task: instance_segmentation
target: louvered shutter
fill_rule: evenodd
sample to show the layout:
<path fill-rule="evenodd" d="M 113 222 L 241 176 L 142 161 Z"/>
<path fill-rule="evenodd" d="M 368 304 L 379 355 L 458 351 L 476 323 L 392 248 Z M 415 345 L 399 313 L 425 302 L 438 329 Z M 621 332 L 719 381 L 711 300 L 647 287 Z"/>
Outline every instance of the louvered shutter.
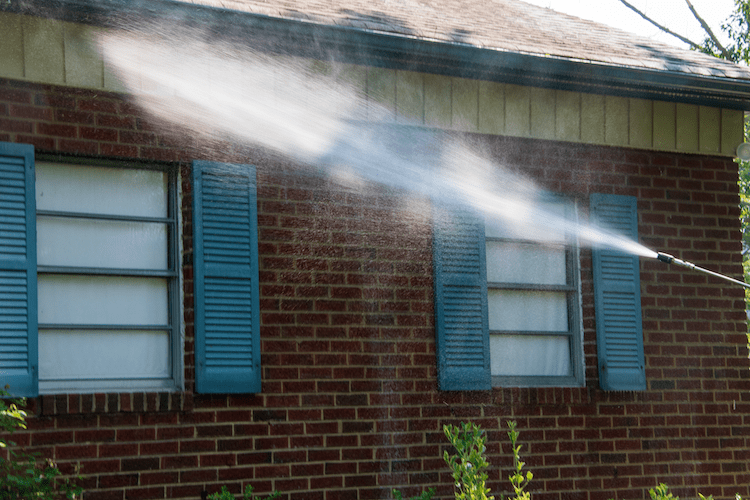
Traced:
<path fill-rule="evenodd" d="M 484 224 L 478 215 L 466 209 L 454 208 L 446 210 L 436 206 L 433 213 L 434 229 L 433 260 L 435 287 L 436 341 L 439 389 L 448 391 L 491 390 L 485 249 Z"/>
<path fill-rule="evenodd" d="M 36 232 L 34 154 L 33 146 L 17 144 L 0 143 L 0 388 L 9 384 L 11 395 L 33 397 L 38 394 L 38 332 L 37 325 Z"/>
<path fill-rule="evenodd" d="M 602 389 L 613 391 L 629 391 L 646 390 L 646 385 L 640 294 L 639 257 L 606 248 L 592 250 L 593 262 L 599 379 Z M 628 196 L 591 194 L 591 211 L 594 222 L 617 233 L 637 241 L 637 213 L 636 198 Z"/>
<path fill-rule="evenodd" d="M 257 234 L 257 213 L 255 167 L 248 165 L 234 165 L 195 161 L 193 166 L 194 216 L 194 285 L 196 384 L 196 393 L 257 393 L 261 390 Z"/>

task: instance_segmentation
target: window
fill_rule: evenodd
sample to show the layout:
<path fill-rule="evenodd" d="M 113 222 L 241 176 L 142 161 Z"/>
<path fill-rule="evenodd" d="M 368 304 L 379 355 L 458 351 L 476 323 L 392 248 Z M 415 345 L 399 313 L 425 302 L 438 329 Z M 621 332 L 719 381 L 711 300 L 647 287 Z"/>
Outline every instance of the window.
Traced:
<path fill-rule="evenodd" d="M 443 206 L 435 203 L 433 217 L 433 262 L 435 289 L 435 312 L 438 385 L 441 390 L 488 390 L 494 387 L 547 386 L 579 386 L 585 384 L 580 308 L 579 251 L 565 236 L 547 232 L 542 239 L 514 233 L 464 206 Z M 644 359 L 641 319 L 638 258 L 607 249 L 592 249 L 600 388 L 607 390 L 640 390 L 645 388 Z M 601 225 L 637 240 L 636 201 L 634 197 L 596 194 L 591 197 L 591 217 Z M 552 202 L 549 206 L 553 212 L 574 216 L 562 202 Z"/>
<path fill-rule="evenodd" d="M 181 371 L 179 343 L 176 256 L 176 203 L 174 175 L 168 171 L 93 165 L 79 165 L 36 161 L 36 223 L 38 278 L 38 321 L 39 389 L 44 393 L 112 390 L 120 388 L 139 389 L 174 389 Z"/>
<path fill-rule="evenodd" d="M 580 384 L 583 371 L 579 287 L 578 252 L 573 238 L 562 231 L 545 230 L 543 234 L 529 234 L 530 228 L 519 232 L 502 224 L 487 220 L 485 224 L 490 361 L 493 386 L 567 386 Z M 575 215 L 572 208 L 561 202 L 545 203 L 545 209 L 551 216 L 572 219 Z"/>
<path fill-rule="evenodd" d="M 180 389 L 183 373 L 179 289 L 177 174 L 170 169 L 143 168 L 125 164 L 75 164 L 39 161 L 35 166 L 34 149 L 31 145 L 0 143 L 0 378 L 13 395 L 31 397 L 44 393 L 162 390 Z M 257 218 L 255 168 L 250 165 L 231 165 L 209 162 L 194 162 L 192 175 L 194 301 L 195 391 L 206 393 L 248 393 L 261 391 Z"/>

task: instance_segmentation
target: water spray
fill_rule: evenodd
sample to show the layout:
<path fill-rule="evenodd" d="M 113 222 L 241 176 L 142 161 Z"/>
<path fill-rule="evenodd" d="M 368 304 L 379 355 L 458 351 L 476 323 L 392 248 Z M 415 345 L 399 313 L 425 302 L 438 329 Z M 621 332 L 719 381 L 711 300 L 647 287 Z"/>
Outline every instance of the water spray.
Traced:
<path fill-rule="evenodd" d="M 750 284 L 738 280 L 695 265 L 695 264 L 679 259 L 669 254 L 658 252 L 656 258 L 660 261 L 664 262 L 668 264 L 673 264 L 677 265 L 705 273 L 731 282 L 746 288 L 750 288 Z"/>
<path fill-rule="evenodd" d="M 196 134 L 212 134 L 218 139 L 260 145 L 342 178 L 352 169 L 354 176 L 451 203 L 467 204 L 513 227 L 536 230 L 534 241 L 545 242 L 552 234 L 571 233 L 583 245 L 613 249 L 629 254 L 687 267 L 750 288 L 748 284 L 697 266 L 664 253 L 657 253 L 633 240 L 598 227 L 562 217 L 545 209 L 539 201 L 541 190 L 534 184 L 481 155 L 456 137 L 418 126 L 406 127 L 400 118 L 398 127 L 393 125 L 392 107 L 381 106 L 364 95 L 335 71 L 329 77 L 301 63 L 260 53 L 248 47 L 208 41 L 215 38 L 184 27 L 171 31 L 140 32 L 126 30 L 101 32 L 98 42 L 106 61 L 145 109 L 163 120 L 193 129 Z"/>

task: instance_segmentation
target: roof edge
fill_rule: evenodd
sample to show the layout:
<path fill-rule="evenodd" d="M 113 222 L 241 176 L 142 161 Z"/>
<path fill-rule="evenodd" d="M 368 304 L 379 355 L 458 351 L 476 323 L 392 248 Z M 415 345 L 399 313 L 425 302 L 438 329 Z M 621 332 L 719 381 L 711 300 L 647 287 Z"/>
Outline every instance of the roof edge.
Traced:
<path fill-rule="evenodd" d="M 345 26 L 325 24 L 314 20 L 277 18 L 259 14 L 193 4 L 170 0 L 9 0 L 0 4 L 0 10 L 22 14 L 106 27 L 134 26 L 141 29 L 144 24 L 156 27 L 165 21 L 181 22 L 191 27 L 209 28 L 211 36 L 247 40 L 262 50 L 279 53 L 347 63 L 423 72 L 450 76 L 580 92 L 702 105 L 731 109 L 750 110 L 750 80 L 734 79 L 693 74 L 684 72 L 630 67 L 544 55 L 505 51 L 489 48 Z"/>

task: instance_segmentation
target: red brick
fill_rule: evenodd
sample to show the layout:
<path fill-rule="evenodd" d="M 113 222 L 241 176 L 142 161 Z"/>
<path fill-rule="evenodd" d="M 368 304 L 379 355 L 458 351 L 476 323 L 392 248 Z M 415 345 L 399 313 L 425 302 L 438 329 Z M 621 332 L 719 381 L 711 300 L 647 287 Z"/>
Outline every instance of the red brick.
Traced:
<path fill-rule="evenodd" d="M 92 458 L 97 456 L 97 445 L 69 445 L 67 446 L 55 446 L 55 458 L 59 460 Z"/>
<path fill-rule="evenodd" d="M 138 429 L 117 429 L 117 441 L 137 441 L 154 440 L 156 435 L 156 430 L 153 428 L 142 428 Z"/>
<path fill-rule="evenodd" d="M 137 471 L 158 470 L 160 467 L 160 462 L 159 458 L 154 457 L 152 458 L 131 458 L 122 460 L 122 471 Z"/>
<path fill-rule="evenodd" d="M 131 488 L 127 490 L 127 500 L 145 500 L 152 499 L 165 498 L 165 487 L 147 487 L 145 488 Z"/>
<path fill-rule="evenodd" d="M 161 469 L 175 469 L 194 468 L 198 466 L 198 457 L 194 455 L 182 455 L 178 456 L 163 457 L 161 460 Z"/>

